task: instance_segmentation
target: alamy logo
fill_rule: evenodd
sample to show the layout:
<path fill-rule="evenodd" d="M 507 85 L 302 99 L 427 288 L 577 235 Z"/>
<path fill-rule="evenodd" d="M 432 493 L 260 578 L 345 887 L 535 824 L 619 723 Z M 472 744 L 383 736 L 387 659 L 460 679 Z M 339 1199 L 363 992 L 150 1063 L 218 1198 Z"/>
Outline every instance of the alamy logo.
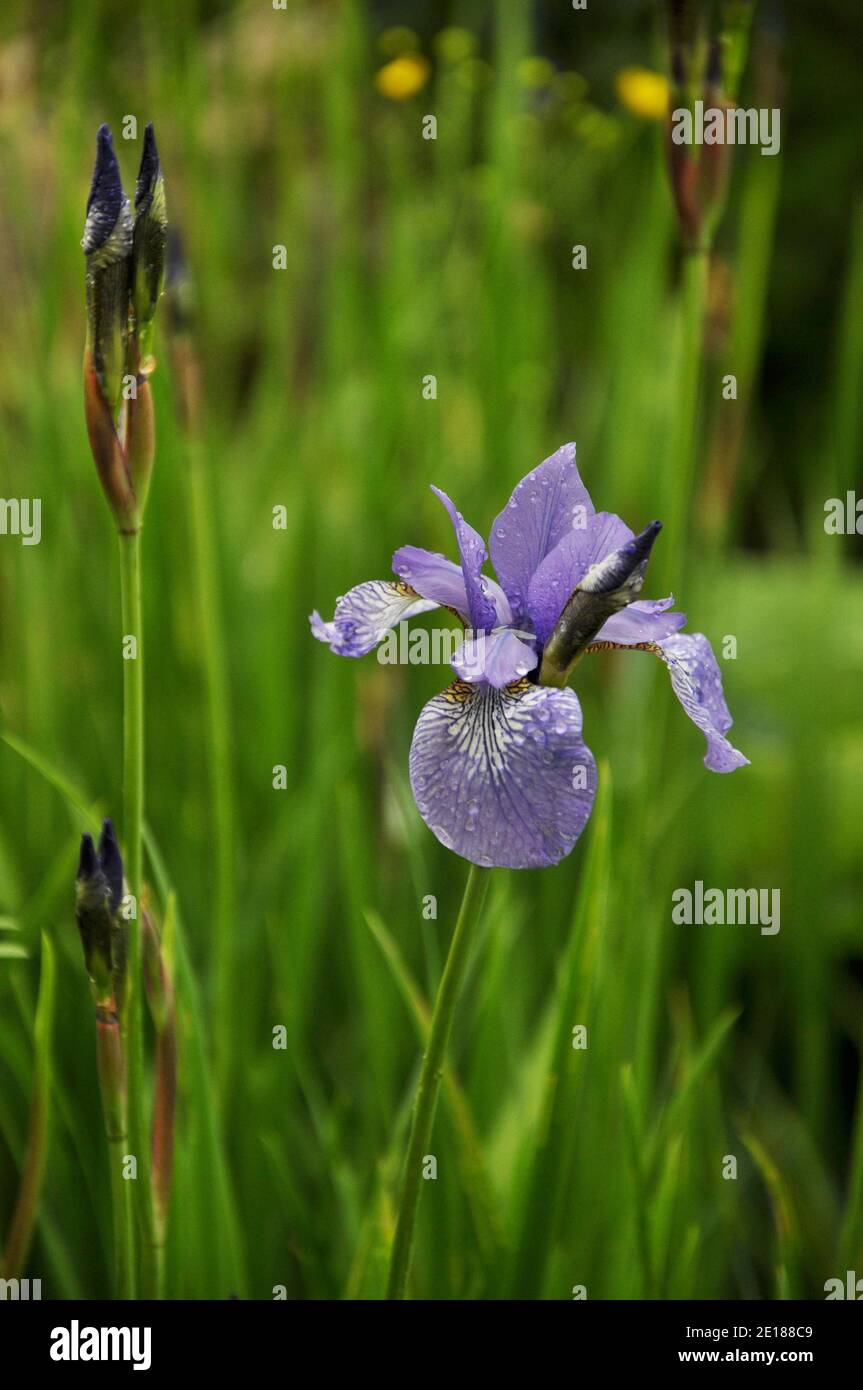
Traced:
<path fill-rule="evenodd" d="M 773 108 L 708 107 L 705 111 L 705 103 L 699 100 L 694 103 L 694 112 L 685 106 L 672 111 L 671 140 L 678 145 L 761 144 L 761 155 L 775 155 L 780 149 L 780 110 Z"/>
<path fill-rule="evenodd" d="M 51 1334 L 50 1357 L 56 1361 L 132 1361 L 134 1370 L 149 1370 L 151 1363 L 151 1328 L 145 1328 L 80 1326 L 77 1319 L 73 1319 L 69 1327 L 55 1327 Z"/>
<path fill-rule="evenodd" d="M 829 1279 L 825 1282 L 824 1287 L 827 1301 L 834 1300 L 844 1300 L 863 1301 L 863 1278 L 858 1279 L 855 1271 L 847 1270 L 844 1281 L 837 1277 Z"/>
<path fill-rule="evenodd" d="M 6 1279 L 0 1277 L 0 1300 L 24 1301 L 41 1300 L 41 1279 L 27 1279 L 19 1280 L 15 1278 Z"/>
<path fill-rule="evenodd" d="M 533 650 L 537 641 L 534 633 L 504 628 L 496 628 L 489 632 L 468 630 L 463 632 L 453 628 L 411 629 L 409 624 L 403 621 L 387 632 L 377 649 L 377 661 L 382 664 L 423 665 L 454 665 L 460 676 L 467 681 L 477 681 L 482 678 L 497 643 L 517 639 Z M 523 663 L 516 664 L 514 679 L 522 678 L 532 668 L 525 651 Z"/>
<path fill-rule="evenodd" d="M 824 527 L 826 534 L 863 535 L 863 497 L 859 498 L 855 492 L 847 491 L 844 499 L 832 498 L 827 500 L 824 505 L 825 514 Z"/>
<path fill-rule="evenodd" d="M 672 894 L 672 920 L 674 924 L 698 925 L 753 924 L 761 926 L 761 935 L 773 935 L 780 931 L 780 889 L 733 889 L 705 888 L 703 881 L 696 881 L 694 889 L 678 888 Z"/>
<path fill-rule="evenodd" d="M 41 498 L 0 498 L 0 536 L 11 535 L 20 537 L 22 544 L 27 546 L 38 545 L 41 539 Z"/>

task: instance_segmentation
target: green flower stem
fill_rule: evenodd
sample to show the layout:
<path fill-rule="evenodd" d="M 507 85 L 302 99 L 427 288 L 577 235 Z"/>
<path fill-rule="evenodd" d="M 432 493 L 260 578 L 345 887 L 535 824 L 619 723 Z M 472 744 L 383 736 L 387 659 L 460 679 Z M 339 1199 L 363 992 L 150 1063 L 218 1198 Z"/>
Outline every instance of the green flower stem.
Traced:
<path fill-rule="evenodd" d="M 702 372 L 704 320 L 710 253 L 706 245 L 686 252 L 683 263 L 680 314 L 675 355 L 674 404 L 667 461 L 665 506 L 660 514 L 665 523 L 668 542 L 659 558 L 663 584 L 677 592 L 683 589 L 682 567 L 687 543 L 697 471 L 698 412 Z"/>
<path fill-rule="evenodd" d="M 387 1299 L 404 1299 L 409 1275 L 421 1185 L 421 1166 L 431 1138 L 436 1108 L 455 1008 L 463 982 L 473 936 L 479 924 L 488 882 L 488 872 L 472 864 L 434 1007 L 414 1107 L 405 1169 L 403 1189 L 392 1252 L 387 1294 Z"/>
<path fill-rule="evenodd" d="M 117 1299 L 134 1298 L 135 1281 L 134 1258 L 134 1219 L 131 1184 L 123 1175 L 127 1144 L 128 1104 L 126 1064 L 119 1022 L 111 1007 L 97 1004 L 97 1065 L 108 1149 L 114 1237 L 114 1288 Z"/>
<path fill-rule="evenodd" d="M 124 1018 L 120 1021 L 127 1047 L 129 1143 L 137 1164 L 137 1176 L 134 1182 L 134 1205 L 137 1211 L 137 1227 L 141 1242 L 142 1296 L 151 1296 L 155 1279 L 153 1214 L 150 1193 L 150 1156 L 144 1112 L 141 935 L 142 852 L 144 797 L 144 722 L 140 531 L 120 534 L 123 638 L 135 637 L 135 656 L 124 660 L 123 787 L 124 850 L 127 882 L 137 907 L 129 923 L 128 955 Z"/>

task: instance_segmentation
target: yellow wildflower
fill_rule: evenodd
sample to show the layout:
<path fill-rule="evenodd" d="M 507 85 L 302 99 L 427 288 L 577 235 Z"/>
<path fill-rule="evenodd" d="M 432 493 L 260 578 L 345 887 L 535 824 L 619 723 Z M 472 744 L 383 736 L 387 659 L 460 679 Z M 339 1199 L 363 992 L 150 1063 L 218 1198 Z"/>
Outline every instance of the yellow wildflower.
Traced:
<path fill-rule="evenodd" d="M 650 70 L 639 67 L 628 67 L 618 72 L 616 79 L 616 88 L 618 99 L 631 112 L 642 119 L 661 120 L 667 116 L 669 108 L 669 83 L 665 77 Z"/>
<path fill-rule="evenodd" d="M 402 101 L 411 98 L 425 86 L 430 74 L 430 64 L 422 54 L 410 53 L 397 57 L 378 70 L 375 76 L 375 86 L 380 93 L 389 100 Z"/>

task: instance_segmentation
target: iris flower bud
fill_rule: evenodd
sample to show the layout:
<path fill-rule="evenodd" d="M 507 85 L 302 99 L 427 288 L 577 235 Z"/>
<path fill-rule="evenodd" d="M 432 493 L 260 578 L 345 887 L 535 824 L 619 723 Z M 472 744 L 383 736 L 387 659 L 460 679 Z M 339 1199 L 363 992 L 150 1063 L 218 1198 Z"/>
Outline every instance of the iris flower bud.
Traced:
<path fill-rule="evenodd" d="M 152 125 L 147 124 L 136 190 L 134 224 L 107 126 L 100 127 L 97 139 L 97 156 L 82 243 L 87 260 L 87 299 L 88 327 L 85 357 L 85 412 L 90 443 L 105 495 L 123 534 L 137 531 L 140 527 L 151 476 L 155 445 L 153 406 L 148 380 L 154 365 L 150 350 L 154 317 L 164 278 L 166 227 L 164 182 Z M 126 381 L 135 383 L 130 393 L 122 390 Z"/>
<path fill-rule="evenodd" d="M 143 150 L 136 188 L 133 251 L 132 301 L 139 357 L 144 363 L 149 356 L 154 317 L 164 278 L 167 220 L 164 181 L 152 124 L 148 123 L 145 130 Z"/>
<path fill-rule="evenodd" d="M 108 1007 L 115 1002 L 120 1005 L 126 970 L 126 928 L 121 913 L 123 894 L 123 862 L 110 819 L 105 819 L 97 850 L 89 833 L 82 835 L 79 863 L 76 881 L 76 919 L 84 951 L 85 964 L 97 1006 Z"/>
<path fill-rule="evenodd" d="M 662 524 L 654 520 L 640 534 L 592 566 L 578 583 L 563 611 L 544 649 L 539 678 L 539 684 L 563 686 L 579 656 L 593 639 L 608 619 L 634 601 L 640 593 L 652 548 Z"/>
<path fill-rule="evenodd" d="M 102 124 L 97 135 L 97 153 L 82 242 L 86 258 L 86 288 L 88 327 L 87 344 L 96 378 L 111 419 L 116 420 L 120 407 L 128 337 L 129 303 L 129 284 L 133 243 L 133 228 L 129 203 L 122 187 L 119 168 L 108 127 Z"/>

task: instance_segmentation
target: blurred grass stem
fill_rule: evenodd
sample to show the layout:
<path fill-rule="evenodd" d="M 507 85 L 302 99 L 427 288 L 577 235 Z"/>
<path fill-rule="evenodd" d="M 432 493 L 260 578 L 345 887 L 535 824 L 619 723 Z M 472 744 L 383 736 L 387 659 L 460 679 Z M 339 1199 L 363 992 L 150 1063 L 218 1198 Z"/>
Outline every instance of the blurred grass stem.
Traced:
<path fill-rule="evenodd" d="M 412 1120 L 401 1200 L 391 1258 L 387 1299 L 404 1299 L 410 1268 L 422 1177 L 421 1167 L 428 1150 L 455 1008 L 463 982 L 471 945 L 480 920 L 488 883 L 488 872 L 471 864 L 462 902 L 431 1019 Z"/>
<path fill-rule="evenodd" d="M 702 245 L 686 252 L 683 260 L 680 310 L 675 359 L 675 383 L 667 474 L 669 487 L 665 512 L 669 542 L 665 555 L 666 564 L 665 575 L 679 591 L 683 586 L 682 567 L 686 550 L 696 476 L 697 427 L 702 369 L 704 322 L 710 256 L 709 247 Z"/>

